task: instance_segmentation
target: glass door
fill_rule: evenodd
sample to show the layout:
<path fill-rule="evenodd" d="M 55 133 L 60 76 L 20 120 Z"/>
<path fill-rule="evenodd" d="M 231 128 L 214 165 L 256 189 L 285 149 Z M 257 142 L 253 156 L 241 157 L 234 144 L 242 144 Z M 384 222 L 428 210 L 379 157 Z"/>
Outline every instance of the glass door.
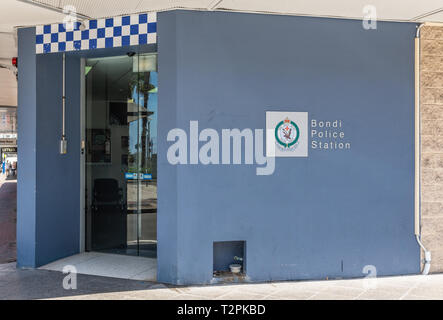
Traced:
<path fill-rule="evenodd" d="M 157 56 L 153 54 L 133 55 L 92 59 L 87 59 L 85 72 L 86 104 L 85 160 L 86 246 L 87 251 L 97 251 L 120 254 L 143 256 L 155 258 L 157 248 L 157 109 Z"/>
<path fill-rule="evenodd" d="M 138 222 L 138 249 L 139 255 L 151 257 L 156 254 L 157 248 L 157 144 L 157 108 L 158 104 L 157 97 L 158 85 L 157 62 L 156 55 L 148 54 L 139 56 L 135 63 L 138 62 L 138 107 L 139 111 L 138 122 L 138 130 L 139 144 L 137 151 L 139 163 L 138 168 L 139 178 L 137 182 L 138 200 L 137 216 Z"/>

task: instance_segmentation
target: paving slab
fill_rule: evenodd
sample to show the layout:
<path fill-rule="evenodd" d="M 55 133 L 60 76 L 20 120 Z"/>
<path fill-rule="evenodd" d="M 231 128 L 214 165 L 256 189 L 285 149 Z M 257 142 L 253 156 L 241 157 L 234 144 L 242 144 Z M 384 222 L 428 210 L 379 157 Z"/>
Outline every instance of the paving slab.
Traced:
<path fill-rule="evenodd" d="M 293 281 L 250 284 L 225 284 L 198 286 L 176 286 L 154 282 L 115 278 L 90 275 L 77 274 L 77 290 L 64 290 L 63 285 L 63 280 L 66 275 L 61 272 L 41 269 L 17 269 L 15 263 L 0 264 L 0 299 L 4 300 L 17 299 L 51 299 L 90 300 L 232 300 L 398 300 L 443 300 L 443 275 L 439 274 L 426 276 L 404 276 L 373 279 L 369 288 L 366 279 L 309 281 Z"/>
<path fill-rule="evenodd" d="M 16 259 L 16 191 L 17 181 L 13 177 L 7 178 L 4 174 L 0 174 L 0 263 L 5 263 L 14 262 Z"/>
<path fill-rule="evenodd" d="M 151 281 L 156 281 L 157 265 L 156 259 L 142 257 L 93 252 L 86 252 L 62 259 L 41 267 L 40 269 L 56 271 L 62 272 L 66 266 L 72 266 L 76 268 L 77 273 L 81 274 L 92 275 L 116 278 Z"/>

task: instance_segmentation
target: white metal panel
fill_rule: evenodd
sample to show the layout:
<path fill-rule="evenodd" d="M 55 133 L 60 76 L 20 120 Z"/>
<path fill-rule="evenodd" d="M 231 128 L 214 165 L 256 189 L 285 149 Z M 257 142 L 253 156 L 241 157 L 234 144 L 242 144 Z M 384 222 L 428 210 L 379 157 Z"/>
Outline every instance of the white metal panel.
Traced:
<path fill-rule="evenodd" d="M 423 21 L 430 22 L 443 22 L 443 9 L 442 7 L 442 11 L 438 13 L 431 15 L 424 17 L 426 18 L 420 19 L 420 21 L 425 22 Z"/>
<path fill-rule="evenodd" d="M 137 6 L 140 2 L 140 0 L 117 0 L 95 1 L 89 1 L 79 0 L 75 1 L 69 0 L 60 0 L 60 8 L 63 8 L 65 6 L 74 5 L 78 12 L 94 18 L 105 17 L 109 17 L 113 16 L 126 14 L 135 12 Z"/>
<path fill-rule="evenodd" d="M 214 1 L 211 0 L 141 0 L 139 7 L 137 9 L 142 11 L 149 10 L 152 8 L 159 8 L 153 10 L 170 10 L 175 8 L 196 9 L 207 9 L 209 5 Z"/>
<path fill-rule="evenodd" d="M 10 70 L 6 69 L 0 69 L 0 106 L 17 106 L 17 82 L 14 74 Z"/>
<path fill-rule="evenodd" d="M 361 19 L 363 15 L 363 8 L 369 4 L 375 6 L 380 20 L 390 20 L 407 21 L 443 7 L 442 0 L 373 0 L 369 2 L 365 0 L 246 0 L 223 0 L 218 4 L 219 8 L 227 10 L 261 12 L 285 14 L 340 17 Z M 220 1 L 211 0 L 99 0 L 31 0 L 35 2 L 61 8 L 66 5 L 72 5 L 76 7 L 78 12 L 94 18 L 136 13 L 148 11 L 160 11 L 180 8 L 189 9 L 206 9 L 212 4 L 216 4 Z M 437 15 L 434 19 L 441 19 Z"/>
<path fill-rule="evenodd" d="M 425 13 L 441 8 L 443 4 L 442 0 L 423 0 L 419 1 L 413 0 L 332 0 L 276 0 L 272 1 L 262 0 L 224 0 L 219 7 L 229 9 L 243 11 L 256 11 L 276 13 L 282 13 L 302 15 L 327 16 L 363 19 L 363 8 L 368 5 L 372 5 L 376 8 L 378 20 L 410 20 Z"/>
<path fill-rule="evenodd" d="M 0 68 L 0 106 L 17 106 L 17 83 L 16 78 L 14 74 L 11 70 Z M 12 57 L 16 56 L 17 54 L 16 42 L 12 33 L 2 33 L 0 36 L 0 64 L 5 66 L 12 67 Z"/>
<path fill-rule="evenodd" d="M 6 62 L 7 64 L 12 65 L 11 58 L 17 55 L 16 41 L 13 33 L 0 33 L 0 63 L 4 64 Z M 7 59 L 4 62 L 3 59 Z"/>
<path fill-rule="evenodd" d="M 64 15 L 59 13 L 42 8 L 37 7 L 14 0 L 0 0 L 0 30 L 12 32 L 14 26 L 30 26 L 55 22 L 63 21 Z"/>
<path fill-rule="evenodd" d="M 181 8 L 194 9 L 206 9 L 211 2 L 211 0 L 123 0 L 125 1 L 119 0 L 30 0 L 36 3 L 52 6 L 59 9 L 63 9 L 66 6 L 73 6 L 76 8 L 77 12 L 93 18 L 100 18 L 107 17 L 152 11 L 161 11 Z"/>

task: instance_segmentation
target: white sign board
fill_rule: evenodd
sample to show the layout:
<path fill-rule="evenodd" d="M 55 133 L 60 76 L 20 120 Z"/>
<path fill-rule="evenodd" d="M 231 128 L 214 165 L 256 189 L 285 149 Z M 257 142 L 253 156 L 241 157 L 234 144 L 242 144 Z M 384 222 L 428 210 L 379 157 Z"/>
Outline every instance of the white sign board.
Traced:
<path fill-rule="evenodd" d="M 0 134 L 0 139 L 17 139 L 17 134 Z"/>
<path fill-rule="evenodd" d="M 266 153 L 267 157 L 308 157 L 308 112 L 266 112 Z"/>

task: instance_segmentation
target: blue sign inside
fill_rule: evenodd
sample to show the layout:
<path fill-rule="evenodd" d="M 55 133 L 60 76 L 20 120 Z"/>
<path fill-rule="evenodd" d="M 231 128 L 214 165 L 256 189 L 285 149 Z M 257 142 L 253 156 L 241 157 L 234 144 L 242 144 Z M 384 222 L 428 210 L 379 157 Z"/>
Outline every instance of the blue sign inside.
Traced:
<path fill-rule="evenodd" d="M 136 179 L 143 180 L 152 180 L 152 174 L 147 174 L 139 173 L 141 174 L 133 173 L 125 173 L 125 179 L 128 180 L 138 180 Z"/>

